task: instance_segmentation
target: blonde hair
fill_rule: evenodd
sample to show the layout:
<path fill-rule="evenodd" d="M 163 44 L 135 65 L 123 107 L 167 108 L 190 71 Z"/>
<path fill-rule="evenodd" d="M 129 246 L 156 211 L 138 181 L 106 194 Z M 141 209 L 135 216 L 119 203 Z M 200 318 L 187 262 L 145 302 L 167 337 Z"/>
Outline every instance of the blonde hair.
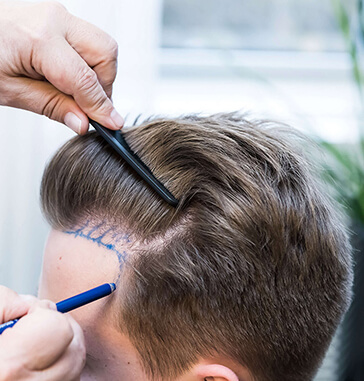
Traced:
<path fill-rule="evenodd" d="M 156 177 L 181 201 L 177 210 L 159 198 L 95 132 L 73 138 L 58 151 L 45 170 L 41 194 L 44 214 L 55 229 L 68 229 L 89 217 L 125 227 L 141 244 L 136 255 L 130 260 L 141 276 L 125 267 L 124 271 L 128 281 L 128 291 L 120 306 L 121 327 L 129 336 L 139 353 L 147 374 L 156 378 L 173 379 L 202 357 L 215 353 L 227 356 L 248 368 L 257 380 L 309 381 L 316 372 L 338 324 L 350 301 L 351 270 L 350 249 L 346 232 L 332 203 L 321 190 L 308 161 L 297 149 L 295 134 L 275 123 L 249 120 L 237 114 L 219 114 L 208 117 L 188 116 L 175 119 L 160 119 L 150 120 L 124 134 L 131 147 L 151 169 Z"/>

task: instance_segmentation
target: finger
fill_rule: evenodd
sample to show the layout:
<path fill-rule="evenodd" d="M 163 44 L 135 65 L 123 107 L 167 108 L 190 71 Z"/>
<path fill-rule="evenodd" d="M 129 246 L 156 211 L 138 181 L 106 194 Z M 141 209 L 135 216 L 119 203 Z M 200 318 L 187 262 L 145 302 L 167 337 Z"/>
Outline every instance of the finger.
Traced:
<path fill-rule="evenodd" d="M 90 118 L 94 119 L 105 126 L 114 129 L 120 129 L 123 124 L 123 120 L 114 108 L 111 101 L 108 97 L 98 81 L 96 74 L 70 45 L 63 39 L 57 38 L 52 40 L 52 43 L 45 48 L 44 46 L 40 47 L 39 55 L 35 61 L 36 69 L 42 75 L 59 90 L 64 93 L 71 95 L 79 106 Z"/>
<path fill-rule="evenodd" d="M 31 303 L 31 306 L 28 312 L 28 314 L 30 314 L 34 311 L 39 308 L 48 309 L 55 311 L 57 311 L 57 307 L 55 303 L 49 300 L 45 299 L 39 299 L 35 297 L 31 296 L 29 297 L 32 299 L 29 299 Z M 29 296 L 27 295 L 25 297 L 27 300 Z"/>
<path fill-rule="evenodd" d="M 67 349 L 57 361 L 48 368 L 37 373 L 37 380 L 41 381 L 45 380 L 60 381 L 71 381 L 78 380 L 86 362 L 86 352 L 83 333 L 80 327 L 69 315 L 65 315 L 69 321 L 74 333 L 73 339 Z"/>
<path fill-rule="evenodd" d="M 31 307 L 33 301 L 32 297 L 28 296 L 24 297 L 19 295 L 14 291 L 7 288 L 3 286 L 0 286 L 0 324 L 20 317 L 26 314 Z"/>
<path fill-rule="evenodd" d="M 57 311 L 57 307 L 55 303 L 49 300 L 45 299 L 40 299 L 32 295 L 30 295 L 18 294 L 21 299 L 23 304 L 28 304 L 30 307 L 26 313 L 30 313 L 35 310 L 34 309 L 39 307 L 52 310 Z"/>
<path fill-rule="evenodd" d="M 68 26 L 66 35 L 66 39 L 69 43 L 96 73 L 99 81 L 105 92 L 110 99 L 112 95 L 112 86 L 117 74 L 117 68 L 118 46 L 115 40 L 105 32 L 93 25 L 83 20 L 71 15 L 67 24 Z"/>
<path fill-rule="evenodd" d="M 67 349 L 74 337 L 74 331 L 68 319 L 63 315 L 58 312 L 38 307 L 32 312 L 22 318 L 14 327 L 3 332 L 0 338 L 1 347 L 6 348 L 7 354 L 9 361 L 15 362 L 22 358 L 23 368 L 30 370 L 28 371 L 47 369 L 59 359 Z"/>
<path fill-rule="evenodd" d="M 56 305 L 52 301 L 46 300 L 40 300 L 32 295 L 26 295 L 18 294 L 14 291 L 5 287 L 0 285 L 0 324 L 14 319 L 19 318 L 29 313 L 37 307 L 52 309 L 56 311 L 57 309 Z"/>
<path fill-rule="evenodd" d="M 79 134 L 85 134 L 89 127 L 89 122 L 87 117 L 71 96 L 62 93 L 51 84 L 45 81 L 39 81 L 21 77 L 16 77 L 8 81 L 7 86 L 13 97 L 6 103 L 10 106 L 28 110 L 49 117 L 49 118 L 65 124 L 74 131 Z"/>

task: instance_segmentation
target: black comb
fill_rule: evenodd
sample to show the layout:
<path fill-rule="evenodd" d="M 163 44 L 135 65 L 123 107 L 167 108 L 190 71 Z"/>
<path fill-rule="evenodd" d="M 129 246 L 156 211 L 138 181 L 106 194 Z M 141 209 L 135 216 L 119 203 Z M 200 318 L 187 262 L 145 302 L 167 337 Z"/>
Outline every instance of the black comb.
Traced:
<path fill-rule="evenodd" d="M 104 138 L 115 151 L 120 154 L 123 158 L 142 178 L 145 181 L 163 198 L 166 202 L 174 207 L 177 207 L 178 201 L 164 185 L 155 177 L 151 171 L 131 149 L 127 143 L 122 133 L 118 131 L 111 130 L 90 119 L 90 124 L 92 125 L 102 138 Z"/>

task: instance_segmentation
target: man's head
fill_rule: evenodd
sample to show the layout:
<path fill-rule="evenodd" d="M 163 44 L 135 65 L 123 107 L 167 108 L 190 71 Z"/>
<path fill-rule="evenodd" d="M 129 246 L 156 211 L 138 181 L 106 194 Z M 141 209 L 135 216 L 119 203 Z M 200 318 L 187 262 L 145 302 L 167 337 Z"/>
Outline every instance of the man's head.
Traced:
<path fill-rule="evenodd" d="M 152 191 L 95 132 L 72 139 L 59 150 L 46 169 L 42 184 L 42 204 L 45 214 L 53 229 L 46 248 L 40 294 L 56 301 L 104 282 L 117 281 L 116 295 L 74 312 L 84 329 L 89 350 L 87 373 L 101 378 L 123 361 L 123 370 L 118 369 L 119 379 L 148 380 L 281 380 L 310 380 L 316 371 L 350 299 L 350 248 L 345 231 L 331 203 L 321 190 L 308 163 L 292 141 L 296 139 L 289 131 L 271 123 L 250 121 L 234 114 L 205 117 L 190 116 L 171 120 L 158 118 L 126 132 L 125 137 L 131 147 L 151 169 L 154 174 L 180 201 L 178 209 L 169 206 Z M 127 367 L 133 360 L 138 368 Z"/>

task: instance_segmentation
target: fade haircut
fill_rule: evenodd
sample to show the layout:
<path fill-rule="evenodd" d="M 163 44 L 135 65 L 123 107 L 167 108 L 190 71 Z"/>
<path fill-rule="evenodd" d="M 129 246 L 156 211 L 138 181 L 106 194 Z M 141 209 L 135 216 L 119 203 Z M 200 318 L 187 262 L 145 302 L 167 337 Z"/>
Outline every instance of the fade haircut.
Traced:
<path fill-rule="evenodd" d="M 350 301 L 351 273 L 350 244 L 336 207 L 322 190 L 310 165 L 298 147 L 302 142 L 296 134 L 278 124 L 267 121 L 255 121 L 235 113 L 213 115 L 209 117 L 187 116 L 175 119 L 148 120 L 124 133 L 131 147 L 151 169 L 156 177 L 181 201 L 177 210 L 160 199 L 95 132 L 73 138 L 60 149 L 46 168 L 42 183 L 41 197 L 43 210 L 52 227 L 59 230 L 66 230 L 87 220 L 107 221 L 131 234 L 139 243 L 129 262 L 133 265 L 124 267 L 123 279 L 127 279 L 127 291 L 120 302 L 120 328 L 128 335 L 139 354 L 146 372 L 153 379 L 174 379 L 202 358 L 217 354 L 227 357 L 248 368 L 258 381 L 311 381 L 320 364 L 336 329 Z"/>

